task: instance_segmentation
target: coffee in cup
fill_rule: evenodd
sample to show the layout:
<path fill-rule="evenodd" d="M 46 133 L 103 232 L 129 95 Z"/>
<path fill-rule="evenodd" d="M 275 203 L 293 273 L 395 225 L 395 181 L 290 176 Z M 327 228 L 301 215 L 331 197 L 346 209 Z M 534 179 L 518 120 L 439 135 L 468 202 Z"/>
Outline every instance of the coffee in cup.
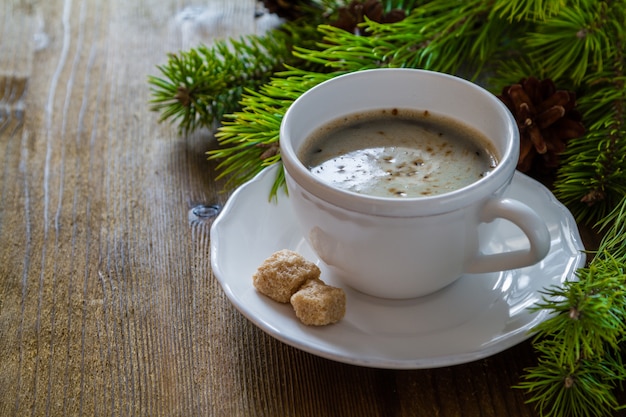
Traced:
<path fill-rule="evenodd" d="M 298 156 L 305 166 L 321 179 L 335 186 L 349 191 L 383 197 L 409 198 L 436 195 L 462 188 L 488 175 L 497 165 L 496 151 L 485 136 L 479 131 L 454 119 L 429 112 L 393 108 L 345 116 L 322 126 L 307 139 L 299 151 Z"/>
<path fill-rule="evenodd" d="M 283 118 L 280 131 L 280 151 L 291 204 L 303 234 L 312 248 L 338 280 L 355 289 L 373 296 L 396 299 L 410 298 L 429 294 L 449 285 L 465 274 L 496 272 L 535 264 L 545 257 L 550 247 L 550 235 L 544 222 L 537 213 L 522 202 L 503 196 L 513 178 L 519 153 L 519 133 L 515 120 L 505 105 L 492 94 L 475 84 L 447 74 L 415 69 L 375 69 L 351 73 L 328 80 L 310 89 L 293 102 Z M 477 145 L 491 156 L 489 170 L 478 178 L 470 178 L 466 185 L 459 183 L 440 193 L 409 195 L 379 195 L 369 191 L 364 193 L 343 188 L 311 171 L 305 155 L 314 148 L 318 132 L 331 126 L 331 131 L 345 119 L 349 125 L 354 118 L 376 119 L 376 114 L 395 110 L 412 114 L 431 114 L 436 125 L 458 131 L 469 127 L 485 143 Z M 519 227 L 528 240 L 528 249 L 485 254 L 482 249 L 497 230 L 497 219 L 505 219 Z M 448 174 L 458 167 L 456 161 L 443 164 Z M 356 139 L 353 148 L 362 149 L 367 147 Z M 367 182 L 372 173 L 366 169 L 362 174 Z M 385 123 L 380 123 L 382 129 L 390 122 L 387 114 Z M 411 156 L 406 159 L 420 164 Z M 454 174 L 459 181 L 463 175 Z"/>

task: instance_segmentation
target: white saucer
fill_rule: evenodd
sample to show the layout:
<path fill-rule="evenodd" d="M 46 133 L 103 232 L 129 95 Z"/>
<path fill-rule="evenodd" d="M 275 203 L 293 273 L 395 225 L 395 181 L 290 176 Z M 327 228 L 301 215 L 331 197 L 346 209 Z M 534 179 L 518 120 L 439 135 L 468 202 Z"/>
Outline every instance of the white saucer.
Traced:
<path fill-rule="evenodd" d="M 528 338 L 532 328 L 547 317 L 546 311 L 532 312 L 528 310 L 542 297 L 541 290 L 575 278 L 575 272 L 585 261 L 584 249 L 573 217 L 543 185 L 520 173 L 516 173 L 507 195 L 521 200 L 533 208 L 546 220 L 552 239 L 552 247 L 547 257 L 539 264 L 521 269 L 490 274 L 466 275 L 450 286 L 432 295 L 416 299 L 397 301 L 374 298 L 358 292 L 338 282 L 319 260 L 304 239 L 296 224 L 288 197 L 281 192 L 277 202 L 269 202 L 269 193 L 279 167 L 273 166 L 263 171 L 255 178 L 235 191 L 211 228 L 211 261 L 213 271 L 232 303 L 251 321 L 272 336 L 292 346 L 323 357 L 346 363 L 370 367 L 404 369 L 431 368 L 463 363 L 486 357 L 504 350 Z M 321 327 L 303 326 L 295 316 L 291 306 L 277 303 L 258 293 L 253 286 L 251 277 L 263 260 L 279 249 L 289 249 L 297 251 L 320 266 L 323 280 L 329 284 L 344 288 L 347 295 L 347 315 L 337 324 Z M 506 249 L 514 250 L 526 245 L 525 237 L 516 227 L 502 220 L 498 235 L 482 248 L 484 252 Z"/>

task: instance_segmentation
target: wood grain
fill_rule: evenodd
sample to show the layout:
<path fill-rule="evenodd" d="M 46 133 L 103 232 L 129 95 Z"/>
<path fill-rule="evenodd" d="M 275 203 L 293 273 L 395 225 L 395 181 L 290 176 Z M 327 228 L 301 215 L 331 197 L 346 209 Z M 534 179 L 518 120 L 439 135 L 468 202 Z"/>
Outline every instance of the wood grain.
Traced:
<path fill-rule="evenodd" d="M 209 230 L 213 218 L 198 216 L 203 207 L 225 203 L 227 197 L 204 153 L 216 145 L 209 131 L 182 138 L 173 127 L 158 123 L 158 115 L 149 111 L 150 92 L 146 79 L 166 58 L 166 54 L 204 42 L 259 30 L 254 0 L 188 2 L 180 0 L 4 0 L 0 6 L 0 382 L 0 416 L 120 415 L 128 416 L 535 416 L 521 391 L 512 389 L 524 367 L 535 363 L 529 342 L 492 357 L 465 365 L 439 369 L 408 371 L 377 370 L 340 364 L 307 354 L 278 342 L 252 325 L 229 303 L 210 271 Z"/>

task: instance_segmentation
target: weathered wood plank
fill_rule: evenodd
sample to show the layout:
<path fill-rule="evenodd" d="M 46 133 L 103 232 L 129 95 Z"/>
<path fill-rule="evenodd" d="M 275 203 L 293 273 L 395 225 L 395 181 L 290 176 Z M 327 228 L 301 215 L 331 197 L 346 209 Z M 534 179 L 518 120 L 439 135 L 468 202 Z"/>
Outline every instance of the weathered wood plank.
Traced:
<path fill-rule="evenodd" d="M 204 152 L 216 145 L 209 131 L 200 132 L 183 139 L 172 126 L 158 124 L 158 115 L 149 111 L 150 92 L 146 79 L 173 52 L 218 39 L 262 30 L 265 24 L 254 21 L 255 0 L 207 0 L 200 2 L 173 0 L 8 0 L 0 3 L 0 365 L 0 416 L 43 415 L 208 416 L 535 416 L 521 392 L 510 388 L 534 359 L 528 342 L 486 360 L 450 368 L 409 371 L 376 370 L 335 363 L 286 346 L 252 325 L 229 303 L 210 270 L 209 231 L 213 218 L 202 211 L 227 199 Z"/>

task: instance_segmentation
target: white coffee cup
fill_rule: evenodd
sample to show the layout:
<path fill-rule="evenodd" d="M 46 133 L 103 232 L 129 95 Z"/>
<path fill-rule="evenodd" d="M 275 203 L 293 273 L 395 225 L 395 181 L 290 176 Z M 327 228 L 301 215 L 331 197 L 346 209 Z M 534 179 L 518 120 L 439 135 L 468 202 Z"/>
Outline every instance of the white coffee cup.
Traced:
<path fill-rule="evenodd" d="M 550 236 L 544 221 L 530 208 L 519 201 L 501 197 L 512 180 L 519 154 L 519 133 L 514 119 L 506 107 L 493 95 L 479 86 L 454 76 L 417 69 L 376 69 L 351 73 L 334 78 L 312 88 L 303 94 L 290 106 L 283 119 L 280 131 L 280 148 L 290 200 L 305 237 L 320 258 L 343 282 L 357 290 L 373 296 L 398 299 L 417 297 L 434 292 L 452 283 L 464 274 L 493 272 L 519 268 L 537 263 L 547 255 L 550 245 Z M 424 110 L 450 117 L 477 129 L 489 138 L 500 157 L 497 167 L 487 176 L 463 188 L 440 195 L 415 198 L 377 197 L 339 189 L 319 179 L 298 159 L 298 150 L 305 140 L 320 127 L 343 116 L 380 109 L 394 108 Z M 517 225 L 529 239 L 528 249 L 485 255 L 480 251 L 479 226 L 499 218 L 507 219 Z M 489 239 L 489 234 L 482 231 L 480 239 Z"/>

